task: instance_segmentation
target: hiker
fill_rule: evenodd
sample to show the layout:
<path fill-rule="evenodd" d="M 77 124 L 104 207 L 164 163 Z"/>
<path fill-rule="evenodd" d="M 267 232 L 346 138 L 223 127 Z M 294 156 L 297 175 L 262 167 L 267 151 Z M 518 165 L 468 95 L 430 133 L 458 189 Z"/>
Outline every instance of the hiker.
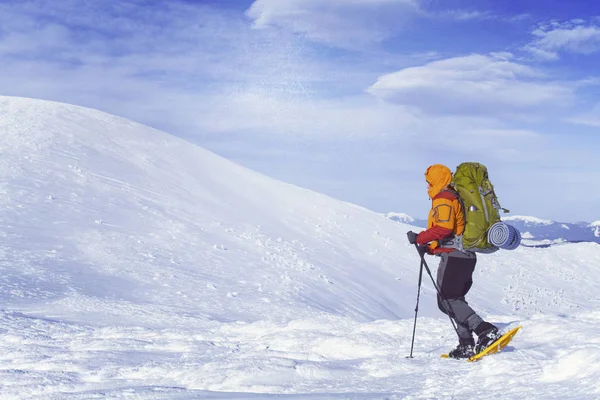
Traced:
<path fill-rule="evenodd" d="M 428 229 L 418 234 L 411 231 L 407 233 L 408 239 L 411 244 L 418 244 L 420 255 L 429 254 L 441 257 L 437 273 L 437 283 L 441 296 L 438 294 L 438 306 L 441 311 L 449 316 L 456 322 L 459 338 L 459 345 L 448 354 L 453 358 L 468 358 L 486 348 L 501 336 L 496 326 L 483 320 L 468 304 L 465 297 L 472 285 L 472 277 L 477 260 L 475 252 L 464 250 L 460 244 L 465 227 L 465 218 L 462 205 L 457 193 L 451 188 L 452 172 L 444 165 L 437 164 L 429 167 L 424 175 L 429 186 L 428 193 L 432 201 L 432 206 L 428 219 Z M 477 345 L 473 338 L 473 331 L 478 336 Z"/>

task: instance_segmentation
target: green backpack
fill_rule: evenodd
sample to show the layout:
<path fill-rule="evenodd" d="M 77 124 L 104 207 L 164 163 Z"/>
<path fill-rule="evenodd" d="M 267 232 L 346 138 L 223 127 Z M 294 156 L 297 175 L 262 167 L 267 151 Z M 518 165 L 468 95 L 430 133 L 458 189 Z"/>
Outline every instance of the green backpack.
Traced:
<path fill-rule="evenodd" d="M 489 228 L 495 223 L 501 221 L 499 210 L 503 210 L 506 213 L 510 211 L 500 207 L 494 188 L 488 177 L 488 172 L 486 167 L 480 163 L 470 162 L 459 164 L 453 176 L 452 186 L 459 196 L 463 205 L 463 209 L 465 217 L 465 230 L 462 237 L 462 247 L 464 249 L 476 252 L 489 253 L 495 252 L 499 248 L 489 243 L 487 233 Z"/>

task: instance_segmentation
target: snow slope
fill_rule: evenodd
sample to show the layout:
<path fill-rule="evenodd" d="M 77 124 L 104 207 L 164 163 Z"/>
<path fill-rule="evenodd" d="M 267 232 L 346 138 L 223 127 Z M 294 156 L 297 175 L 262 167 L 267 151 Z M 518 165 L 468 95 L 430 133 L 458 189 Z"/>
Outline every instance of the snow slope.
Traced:
<path fill-rule="evenodd" d="M 592 243 L 571 244 L 545 249 L 523 249 L 481 257 L 469 300 L 486 318 L 504 328 L 525 325 L 506 352 L 473 365 L 438 358 L 457 341 L 446 317 L 436 310 L 435 291 L 426 275 L 422 289 L 414 357 L 408 360 L 413 324 L 419 260 L 404 233 L 414 228 L 368 210 L 265 177 L 165 133 L 94 110 L 37 100 L 0 97 L 0 398 L 265 398 L 288 394 L 298 398 L 500 398 L 592 398 L 600 396 L 599 281 L 600 246 Z M 435 274 L 436 258 L 427 258 Z"/>

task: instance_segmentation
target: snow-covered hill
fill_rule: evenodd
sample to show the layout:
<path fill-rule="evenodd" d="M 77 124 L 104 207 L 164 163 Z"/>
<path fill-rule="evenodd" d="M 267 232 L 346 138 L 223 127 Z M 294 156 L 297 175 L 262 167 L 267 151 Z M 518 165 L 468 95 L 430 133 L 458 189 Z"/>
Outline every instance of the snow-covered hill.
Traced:
<path fill-rule="evenodd" d="M 595 340 L 600 320 L 599 272 L 600 246 L 588 242 L 543 249 L 521 249 L 480 258 L 469 302 L 485 317 L 504 328 L 524 324 L 524 328 L 508 351 L 473 365 L 438 358 L 457 342 L 448 320 L 437 311 L 434 289 L 426 276 L 422 288 L 414 359 L 408 359 L 415 307 L 419 260 L 404 234 L 414 226 L 392 221 L 383 215 L 260 175 L 168 134 L 110 115 L 76 106 L 26 99 L 0 97 L 0 398 L 263 398 L 294 393 L 296 398 L 497 398 L 584 398 L 599 395 L 600 351 Z M 436 258 L 427 258 L 435 274 Z"/>

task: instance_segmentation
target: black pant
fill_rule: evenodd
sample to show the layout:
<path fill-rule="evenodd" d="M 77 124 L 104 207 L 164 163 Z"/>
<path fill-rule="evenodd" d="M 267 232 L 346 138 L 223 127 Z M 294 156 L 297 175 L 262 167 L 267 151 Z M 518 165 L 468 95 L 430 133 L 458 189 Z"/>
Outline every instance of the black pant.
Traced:
<path fill-rule="evenodd" d="M 438 306 L 440 310 L 454 319 L 457 325 L 460 338 L 467 340 L 472 340 L 472 333 L 479 324 L 483 321 L 468 304 L 465 298 L 473 283 L 472 277 L 477 260 L 475 253 L 467 253 L 458 251 L 454 251 L 450 253 L 442 253 L 440 262 L 437 273 L 437 283 L 441 293 L 442 297 L 438 296 Z"/>

